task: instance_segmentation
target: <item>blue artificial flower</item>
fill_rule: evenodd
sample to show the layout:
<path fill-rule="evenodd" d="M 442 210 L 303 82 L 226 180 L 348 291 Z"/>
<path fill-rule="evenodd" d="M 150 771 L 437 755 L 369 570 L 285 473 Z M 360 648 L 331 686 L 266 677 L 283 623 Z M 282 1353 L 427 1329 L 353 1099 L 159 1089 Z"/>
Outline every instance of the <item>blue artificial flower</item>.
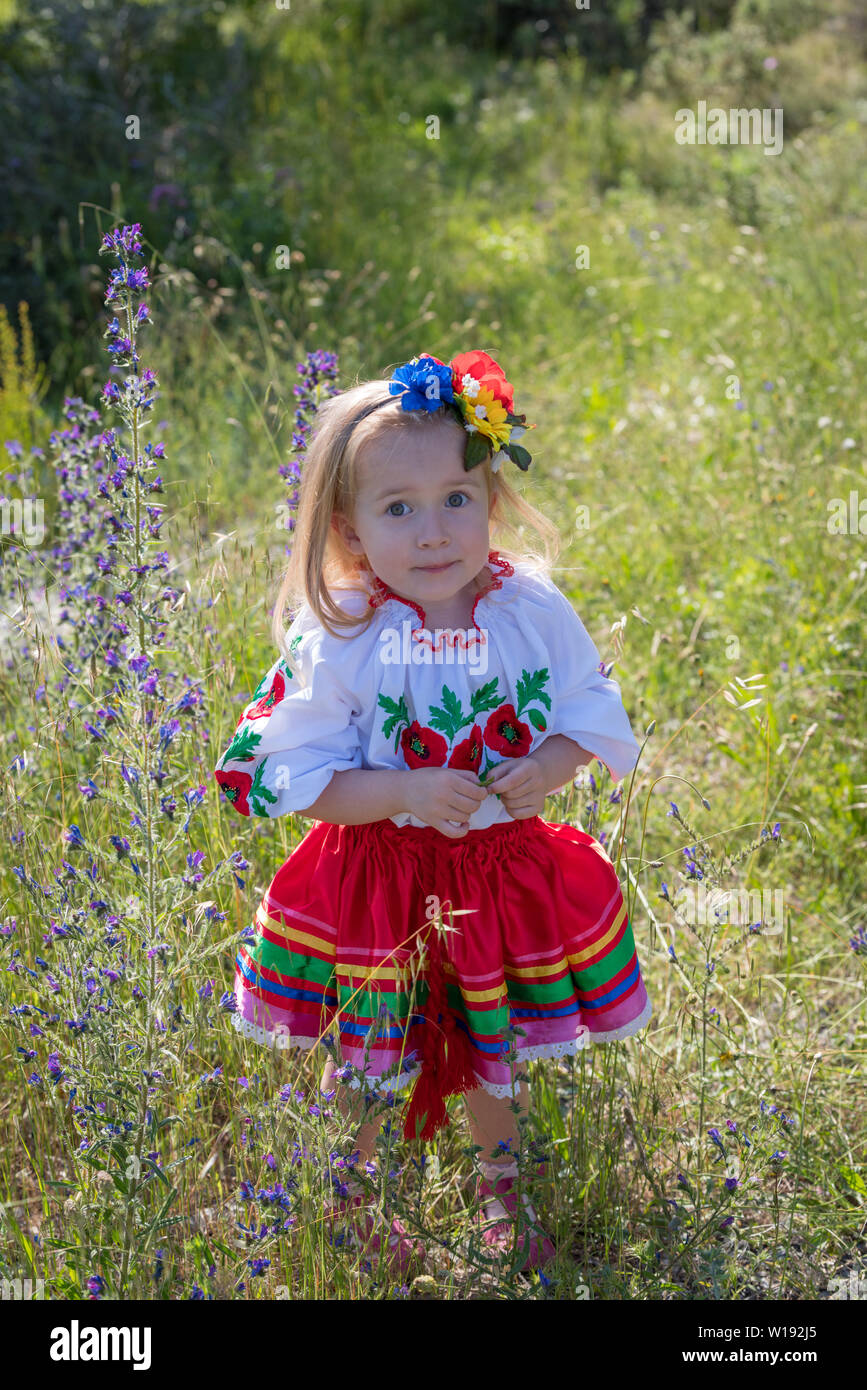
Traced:
<path fill-rule="evenodd" d="M 389 394 L 402 396 L 401 404 L 403 410 L 436 410 L 442 402 L 451 403 L 454 399 L 451 368 L 437 361 L 427 353 L 397 368 L 392 375 L 389 385 Z"/>

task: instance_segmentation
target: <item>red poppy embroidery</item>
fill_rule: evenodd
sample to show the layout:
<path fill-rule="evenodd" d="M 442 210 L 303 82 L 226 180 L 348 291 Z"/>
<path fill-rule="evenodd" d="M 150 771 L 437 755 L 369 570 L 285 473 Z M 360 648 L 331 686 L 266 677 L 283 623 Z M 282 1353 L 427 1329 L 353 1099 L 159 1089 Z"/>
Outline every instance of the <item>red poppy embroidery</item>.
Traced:
<path fill-rule="evenodd" d="M 275 806 L 279 798 L 264 785 L 264 774 L 268 759 L 266 755 L 256 767 L 252 776 L 246 772 L 235 771 L 215 770 L 214 776 L 230 804 L 242 815 L 270 816 L 268 805 Z"/>
<path fill-rule="evenodd" d="M 247 796 L 253 780 L 249 774 L 238 772 L 229 772 L 217 770 L 214 775 L 226 798 L 235 809 L 244 816 L 249 817 L 251 812 Z"/>
<path fill-rule="evenodd" d="M 405 762 L 409 768 L 438 767 L 445 765 L 448 746 L 446 740 L 432 729 L 420 725 L 416 720 L 401 732 L 400 741 Z"/>
<path fill-rule="evenodd" d="M 532 672 L 523 670 L 516 687 L 517 712 L 513 704 L 503 702 L 497 678 L 472 691 L 468 712 L 453 689 L 446 685 L 442 687 L 440 704 L 429 707 L 427 725 L 411 718 L 405 695 L 395 701 L 381 692 L 377 701 L 386 713 L 382 728 L 383 737 L 390 738 L 394 733 L 394 750 L 401 748 L 406 765 L 411 768 L 445 766 L 487 773 L 497 763 L 485 758 L 486 748 L 503 757 L 515 758 L 528 755 L 532 746 L 534 732 L 517 715 L 524 712 L 534 729 L 544 732 L 548 725 L 541 709 L 527 706 L 537 702 L 550 711 L 551 699 L 545 688 L 551 679 L 548 668 Z M 483 733 L 478 719 L 490 710 Z M 458 741 L 458 736 L 467 726 L 471 726 L 469 735 Z"/>
<path fill-rule="evenodd" d="M 274 675 L 271 685 L 266 694 L 249 705 L 244 716 L 249 720 L 255 719 L 270 715 L 274 707 L 283 700 L 286 692 L 286 683 L 281 673 L 278 669 Z"/>
<path fill-rule="evenodd" d="M 533 735 L 528 725 L 518 719 L 513 704 L 502 704 L 487 720 L 484 733 L 484 740 L 487 746 L 503 756 L 513 758 L 527 756 L 532 744 Z"/>
<path fill-rule="evenodd" d="M 239 717 L 230 743 L 220 761 L 221 766 L 228 762 L 249 761 L 257 756 L 256 751 L 263 735 L 251 728 L 251 721 L 272 715 L 273 711 L 283 700 L 287 692 L 286 681 L 294 678 L 287 665 L 281 660 L 269 687 L 265 686 L 266 676 L 259 684 L 250 702 Z"/>
<path fill-rule="evenodd" d="M 479 772 L 484 751 L 482 731 L 478 724 L 474 724 L 468 737 L 456 744 L 448 760 L 448 766 L 457 769 Z"/>

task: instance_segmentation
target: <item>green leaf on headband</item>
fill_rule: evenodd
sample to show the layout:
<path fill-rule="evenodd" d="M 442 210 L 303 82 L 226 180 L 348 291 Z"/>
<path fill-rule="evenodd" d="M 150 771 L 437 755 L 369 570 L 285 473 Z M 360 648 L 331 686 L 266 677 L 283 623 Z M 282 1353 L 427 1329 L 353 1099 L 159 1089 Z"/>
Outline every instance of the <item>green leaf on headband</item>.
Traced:
<path fill-rule="evenodd" d="M 486 437 L 477 432 L 468 435 L 464 458 L 464 469 L 468 471 L 479 464 L 490 455 L 490 447 Z"/>
<path fill-rule="evenodd" d="M 511 425 L 524 425 L 526 421 L 526 414 L 522 414 L 518 415 L 511 412 L 507 411 L 506 416 L 506 422 Z"/>
<path fill-rule="evenodd" d="M 533 458 L 528 451 L 519 444 L 504 444 L 502 449 L 518 467 L 525 471 L 527 470 Z"/>

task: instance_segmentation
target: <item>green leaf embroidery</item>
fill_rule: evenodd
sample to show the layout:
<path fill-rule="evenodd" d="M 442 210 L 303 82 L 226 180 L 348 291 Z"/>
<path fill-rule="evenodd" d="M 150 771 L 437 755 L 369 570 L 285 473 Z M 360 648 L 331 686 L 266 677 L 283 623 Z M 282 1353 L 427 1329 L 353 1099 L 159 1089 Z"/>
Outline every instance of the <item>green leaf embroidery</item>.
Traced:
<path fill-rule="evenodd" d="M 404 696 L 397 702 L 380 692 L 377 703 L 389 714 L 389 718 L 385 720 L 382 731 L 385 738 L 389 738 L 396 725 L 398 730 L 395 738 L 394 751 L 397 752 L 401 729 L 410 724 L 411 720 Z"/>
<path fill-rule="evenodd" d="M 260 698 L 271 685 L 271 680 L 266 673 L 259 683 L 248 704 L 252 704 L 256 699 Z"/>
<path fill-rule="evenodd" d="M 221 769 L 228 761 L 248 761 L 255 756 L 255 750 L 261 742 L 261 734 L 254 731 L 251 725 L 247 724 L 240 728 L 230 744 L 219 765 Z"/>
<path fill-rule="evenodd" d="M 499 692 L 499 680 L 495 678 L 472 693 L 471 700 L 471 721 L 475 721 L 481 713 L 495 709 L 503 702 Z"/>
<path fill-rule="evenodd" d="M 551 706 L 551 698 L 542 687 L 550 682 L 549 668 L 543 668 L 530 674 L 526 669 L 522 670 L 521 676 L 517 683 L 516 691 L 518 702 L 516 712 L 519 716 L 532 700 L 539 700 L 550 712 Z"/>
<path fill-rule="evenodd" d="M 451 689 L 444 685 L 442 689 L 442 707 L 432 706 L 429 713 L 429 726 L 444 734 L 447 740 L 451 744 L 460 729 L 468 722 L 459 699 Z"/>
<path fill-rule="evenodd" d="M 272 687 L 276 671 L 269 676 L 269 672 L 265 674 L 248 702 L 248 707 L 264 694 Z M 293 673 L 283 657 L 279 659 L 276 669 L 283 673 L 289 679 L 294 679 Z M 301 640 L 296 638 L 295 641 Z"/>
<path fill-rule="evenodd" d="M 277 798 L 264 784 L 263 780 L 264 770 L 268 760 L 266 756 L 256 769 L 248 795 L 248 801 L 255 815 L 268 816 L 269 812 L 265 803 L 276 804 Z"/>

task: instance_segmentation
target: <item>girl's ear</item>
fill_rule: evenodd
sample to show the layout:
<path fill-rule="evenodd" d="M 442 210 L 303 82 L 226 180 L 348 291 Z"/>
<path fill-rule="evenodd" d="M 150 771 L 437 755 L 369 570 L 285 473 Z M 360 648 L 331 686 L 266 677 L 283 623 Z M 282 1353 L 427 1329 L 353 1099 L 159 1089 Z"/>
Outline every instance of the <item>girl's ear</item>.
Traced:
<path fill-rule="evenodd" d="M 330 525 L 339 535 L 347 549 L 356 556 L 363 555 L 363 547 L 359 537 L 343 516 L 338 513 L 334 513 L 331 518 Z"/>

